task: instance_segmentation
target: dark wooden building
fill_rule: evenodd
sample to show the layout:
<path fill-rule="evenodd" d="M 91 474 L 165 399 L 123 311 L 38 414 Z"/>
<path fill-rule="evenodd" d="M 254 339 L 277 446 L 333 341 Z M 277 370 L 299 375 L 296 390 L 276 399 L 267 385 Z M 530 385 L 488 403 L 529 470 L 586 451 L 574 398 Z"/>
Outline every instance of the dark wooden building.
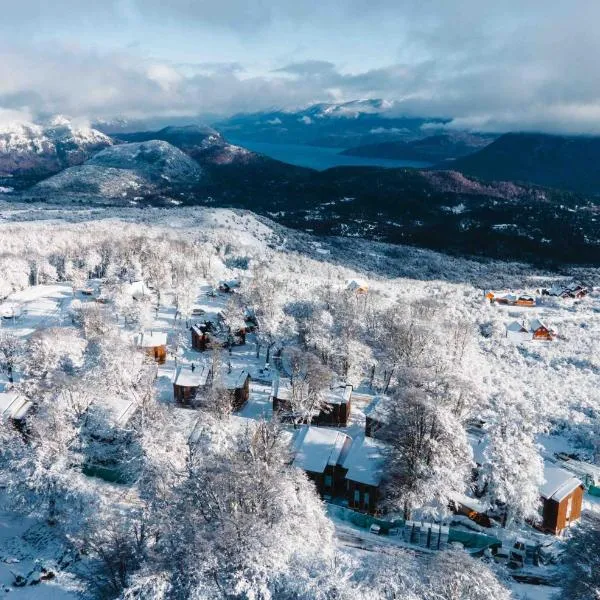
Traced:
<path fill-rule="evenodd" d="M 344 461 L 352 445 L 352 441 L 350 437 L 342 432 L 333 429 L 319 428 L 304 426 L 298 430 L 294 444 L 295 456 L 293 465 L 305 471 L 309 478 L 314 482 L 318 492 L 324 497 L 329 497 L 343 495 L 345 487 L 345 470 L 343 466 Z"/>
<path fill-rule="evenodd" d="M 323 405 L 319 413 L 312 421 L 314 425 L 343 427 L 347 426 L 351 411 L 351 404 L 353 387 L 350 384 L 335 386 L 325 392 L 323 400 Z"/>
<path fill-rule="evenodd" d="M 542 503 L 542 528 L 546 531 L 558 535 L 566 528 L 579 519 L 581 514 L 584 487 L 581 481 L 572 474 L 564 469 L 552 466 L 546 466 L 544 470 L 544 477 L 546 481 L 540 491 Z"/>
<path fill-rule="evenodd" d="M 175 401 L 183 405 L 193 405 L 197 392 L 208 386 L 211 382 L 212 375 L 210 366 L 205 364 L 196 365 L 192 364 L 178 367 L 173 382 L 173 389 Z"/>
<path fill-rule="evenodd" d="M 213 328 L 211 321 L 205 321 L 207 322 L 192 325 L 190 329 L 191 335 L 192 348 L 197 351 L 202 352 L 206 351 L 209 347 L 210 343 L 210 334 Z"/>
<path fill-rule="evenodd" d="M 388 423 L 388 419 L 390 399 L 386 396 L 379 395 L 374 397 L 364 410 L 365 420 L 365 435 L 369 437 L 374 437 L 377 431 L 382 427 Z"/>
<path fill-rule="evenodd" d="M 166 361 L 167 353 L 167 334 L 162 332 L 150 331 L 141 333 L 136 338 L 136 343 L 137 347 L 145 351 L 149 357 L 153 358 L 157 363 L 162 364 Z"/>
<path fill-rule="evenodd" d="M 233 409 L 238 410 L 242 408 L 244 404 L 248 401 L 249 397 L 250 376 L 247 370 L 243 369 L 236 369 L 226 375 L 224 383 L 231 396 Z"/>
<path fill-rule="evenodd" d="M 376 512 L 380 493 L 379 489 L 382 482 L 385 462 L 385 446 L 380 442 L 370 437 L 361 436 L 356 438 L 343 464 L 345 471 L 345 492 L 349 508 L 372 514 Z"/>

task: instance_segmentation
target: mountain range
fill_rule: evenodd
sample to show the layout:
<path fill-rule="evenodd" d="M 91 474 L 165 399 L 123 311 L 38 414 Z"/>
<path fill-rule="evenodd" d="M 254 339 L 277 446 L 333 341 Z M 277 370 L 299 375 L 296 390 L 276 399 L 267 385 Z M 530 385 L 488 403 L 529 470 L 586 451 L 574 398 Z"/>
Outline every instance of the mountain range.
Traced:
<path fill-rule="evenodd" d="M 325 235 L 352 236 L 427 247 L 448 252 L 559 263 L 568 262 L 587 263 L 600 261 L 599 203 L 594 197 L 579 193 L 515 182 L 486 182 L 453 170 L 390 169 L 367 167 L 338 167 L 320 172 L 283 163 L 230 143 L 215 128 L 195 126 L 183 127 L 177 126 L 154 131 L 120 134 L 112 139 L 101 137 L 106 146 L 80 165 L 71 166 L 30 186 L 20 193 L 5 195 L 6 199 L 31 201 L 155 205 L 216 205 L 248 209 L 277 220 L 285 225 Z M 470 157 L 476 157 L 504 139 L 500 138 Z"/>

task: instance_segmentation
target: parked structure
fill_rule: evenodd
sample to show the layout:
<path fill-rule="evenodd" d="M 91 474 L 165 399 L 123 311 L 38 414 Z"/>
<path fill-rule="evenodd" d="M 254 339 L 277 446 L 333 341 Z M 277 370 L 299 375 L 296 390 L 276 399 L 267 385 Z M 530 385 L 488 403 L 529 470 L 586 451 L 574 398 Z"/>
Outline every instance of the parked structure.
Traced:
<path fill-rule="evenodd" d="M 167 333 L 151 331 L 140 333 L 136 338 L 136 344 L 138 348 L 142 349 L 152 358 L 162 365 L 166 361 L 167 351 Z"/>
<path fill-rule="evenodd" d="M 566 470 L 557 467 L 546 465 L 544 471 L 545 484 L 541 487 L 540 492 L 542 503 L 542 525 L 543 529 L 556 535 L 560 534 L 563 530 L 579 519 L 581 514 L 584 487 L 581 481 Z"/>
<path fill-rule="evenodd" d="M 212 377 L 212 372 L 210 366 L 205 364 L 196 365 L 193 363 L 190 365 L 182 366 L 177 368 L 173 381 L 173 385 L 174 397 L 177 402 L 184 405 L 188 405 L 192 404 L 198 391 L 210 384 Z"/>
<path fill-rule="evenodd" d="M 294 443 L 295 456 L 293 465 L 305 471 L 310 479 L 314 481 L 317 489 L 322 496 L 329 497 L 344 493 L 344 477 L 345 471 L 343 467 L 344 461 L 352 445 L 352 439 L 347 435 L 337 430 L 304 426 L 297 433 Z"/>

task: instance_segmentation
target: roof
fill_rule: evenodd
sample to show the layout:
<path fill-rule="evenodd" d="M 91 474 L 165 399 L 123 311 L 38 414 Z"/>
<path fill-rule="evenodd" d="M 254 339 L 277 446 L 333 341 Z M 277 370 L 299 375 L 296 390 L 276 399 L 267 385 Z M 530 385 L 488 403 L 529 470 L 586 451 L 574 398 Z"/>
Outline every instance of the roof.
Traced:
<path fill-rule="evenodd" d="M 528 331 L 525 326 L 517 321 L 514 321 L 509 324 L 506 327 L 507 330 L 513 332 L 526 332 Z"/>
<path fill-rule="evenodd" d="M 564 469 L 556 467 L 545 465 L 544 472 L 545 483 L 540 487 L 540 495 L 545 499 L 551 499 L 559 502 L 568 497 L 574 490 L 583 485 L 580 480 Z"/>
<path fill-rule="evenodd" d="M 316 473 L 323 473 L 328 465 L 333 466 L 342 464 L 352 444 L 352 439 L 342 432 L 333 429 L 305 426 L 299 430 L 295 442 L 296 455 L 293 463 L 297 468 Z"/>
<path fill-rule="evenodd" d="M 227 389 L 232 390 L 241 388 L 245 385 L 246 379 L 250 376 L 248 371 L 244 369 L 235 369 L 226 374 L 224 378 L 224 384 Z"/>
<path fill-rule="evenodd" d="M 150 291 L 142 280 L 129 283 L 125 283 L 122 287 L 124 293 L 129 294 L 132 298 L 136 299 L 150 294 Z"/>
<path fill-rule="evenodd" d="M 360 436 L 356 438 L 344 463 L 344 468 L 348 469 L 346 476 L 347 479 L 360 483 L 377 487 L 382 482 L 385 460 L 385 445 L 379 441 L 369 437 Z"/>
<path fill-rule="evenodd" d="M 200 363 L 192 370 L 191 366 L 181 366 L 177 368 L 174 378 L 173 383 L 178 386 L 185 387 L 198 387 L 206 385 L 211 371 L 210 365 Z"/>
<path fill-rule="evenodd" d="M 233 280 L 223 280 L 219 282 L 219 286 L 226 287 L 230 289 L 232 289 L 236 288 L 240 286 L 240 281 L 236 279 L 231 279 Z"/>
<path fill-rule="evenodd" d="M 374 397 L 372 401 L 366 407 L 363 412 L 365 416 L 380 422 L 384 422 L 386 420 L 389 413 L 389 406 L 390 400 L 389 396 L 379 395 Z"/>
<path fill-rule="evenodd" d="M 353 386 L 349 384 L 345 384 L 337 386 L 332 387 L 328 390 L 325 390 L 323 394 L 323 401 L 330 404 L 348 404 L 351 399 L 353 388 Z"/>
<path fill-rule="evenodd" d="M 167 343 L 167 333 L 155 331 L 150 331 L 148 332 L 144 332 L 136 336 L 136 345 L 141 348 L 152 348 L 160 346 L 165 346 Z"/>
<path fill-rule="evenodd" d="M 532 319 L 530 322 L 530 327 L 532 331 L 536 331 L 541 328 L 545 328 L 545 329 L 549 330 L 549 327 L 540 320 L 538 319 Z"/>
<path fill-rule="evenodd" d="M 277 377 L 273 379 L 272 385 L 271 396 L 279 400 L 290 400 L 291 396 L 291 384 L 289 380 L 288 380 Z"/>
<path fill-rule="evenodd" d="M 479 466 L 483 465 L 486 461 L 484 457 L 484 451 L 488 444 L 487 437 L 480 437 L 471 433 L 467 435 L 468 441 L 471 446 L 473 453 L 473 458 L 476 464 Z"/>
<path fill-rule="evenodd" d="M 22 395 L 15 391 L 0 392 L 0 417 L 3 419 L 7 419 L 20 420 L 24 418 L 33 405 Z"/>

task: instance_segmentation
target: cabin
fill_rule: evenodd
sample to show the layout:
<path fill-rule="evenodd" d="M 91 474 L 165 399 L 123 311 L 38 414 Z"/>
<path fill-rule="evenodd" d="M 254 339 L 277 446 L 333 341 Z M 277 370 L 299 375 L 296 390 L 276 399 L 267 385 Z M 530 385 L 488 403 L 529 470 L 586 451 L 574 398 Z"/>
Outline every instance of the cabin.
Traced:
<path fill-rule="evenodd" d="M 502 296 L 497 295 L 492 292 L 489 292 L 484 295 L 490 302 L 492 304 L 496 303 L 501 305 L 525 307 L 532 307 L 536 306 L 536 299 L 530 295 L 522 294 L 521 295 L 509 294 Z"/>
<path fill-rule="evenodd" d="M 581 514 L 584 487 L 581 481 L 571 473 L 562 468 L 546 465 L 544 469 L 545 482 L 540 490 L 542 505 L 542 529 L 557 536 L 566 528 L 579 519 Z"/>
<path fill-rule="evenodd" d="M 12 390 L 10 391 L 0 392 L 0 418 L 3 423 L 9 423 L 19 430 L 24 430 L 25 426 L 25 421 L 27 416 L 33 408 L 33 404 L 18 392 Z"/>
<path fill-rule="evenodd" d="M 580 284 L 573 283 L 567 286 L 564 286 L 556 284 L 549 289 L 542 290 L 542 294 L 565 299 L 569 298 L 580 299 L 586 296 L 589 292 L 588 288 Z"/>
<path fill-rule="evenodd" d="M 323 406 L 312 421 L 315 425 L 344 427 L 347 426 L 351 411 L 351 405 L 353 386 L 349 384 L 341 384 L 343 385 L 334 386 L 324 392 L 323 397 Z"/>
<path fill-rule="evenodd" d="M 289 412 L 292 410 L 291 397 L 291 382 L 287 379 L 282 379 L 279 377 L 275 377 L 272 382 L 271 394 L 270 399 L 272 406 L 273 413 Z"/>
<path fill-rule="evenodd" d="M 244 369 L 237 369 L 233 370 L 225 376 L 224 381 L 225 387 L 231 395 L 232 405 L 234 410 L 240 410 L 249 398 L 250 373 Z"/>
<path fill-rule="evenodd" d="M 516 306 L 531 307 L 535 306 L 536 305 L 536 301 L 534 297 L 527 295 L 520 295 L 519 297 L 518 295 L 516 302 Z"/>
<path fill-rule="evenodd" d="M 210 333 L 213 329 L 213 325 L 209 320 L 201 324 L 195 324 L 190 327 L 192 348 L 197 351 L 202 352 L 206 351 L 209 347 L 210 341 Z"/>
<path fill-rule="evenodd" d="M 175 401 L 186 406 L 192 405 L 198 391 L 206 388 L 212 382 L 212 371 L 210 366 L 206 364 L 201 364 L 197 365 L 193 364 L 178 367 L 173 378 L 173 390 Z"/>
<path fill-rule="evenodd" d="M 530 341 L 532 338 L 532 334 L 528 328 L 523 324 L 517 321 L 513 321 L 506 326 L 506 337 L 510 340 L 514 342 L 519 342 Z"/>
<path fill-rule="evenodd" d="M 136 338 L 136 343 L 137 347 L 145 351 L 148 356 L 160 364 L 164 364 L 167 356 L 167 334 L 162 332 L 151 331 L 140 333 Z"/>
<path fill-rule="evenodd" d="M 368 284 L 360 283 L 352 279 L 347 285 L 346 290 L 353 293 L 357 295 L 366 295 L 369 290 Z"/>
<path fill-rule="evenodd" d="M 374 397 L 364 410 L 365 420 L 365 435 L 368 437 L 375 437 L 376 432 L 388 423 L 390 404 L 390 398 L 387 396 L 379 395 Z"/>
<path fill-rule="evenodd" d="M 385 444 L 371 437 L 360 436 L 355 439 L 344 461 L 343 466 L 346 471 L 345 477 L 346 495 L 349 507 L 355 510 L 372 514 L 376 512 L 380 493 L 379 489 L 383 479 L 385 463 Z"/>
<path fill-rule="evenodd" d="M 352 445 L 352 439 L 344 433 L 337 430 L 304 426 L 298 430 L 293 446 L 295 456 L 292 465 L 305 471 L 308 477 L 314 482 L 318 492 L 325 498 L 343 494 L 345 484 L 344 477 L 345 471 L 343 464 Z"/>
<path fill-rule="evenodd" d="M 538 319 L 535 319 L 530 322 L 530 326 L 532 334 L 534 340 L 551 341 L 554 339 L 554 334 L 550 328 L 546 326 L 543 322 Z"/>

